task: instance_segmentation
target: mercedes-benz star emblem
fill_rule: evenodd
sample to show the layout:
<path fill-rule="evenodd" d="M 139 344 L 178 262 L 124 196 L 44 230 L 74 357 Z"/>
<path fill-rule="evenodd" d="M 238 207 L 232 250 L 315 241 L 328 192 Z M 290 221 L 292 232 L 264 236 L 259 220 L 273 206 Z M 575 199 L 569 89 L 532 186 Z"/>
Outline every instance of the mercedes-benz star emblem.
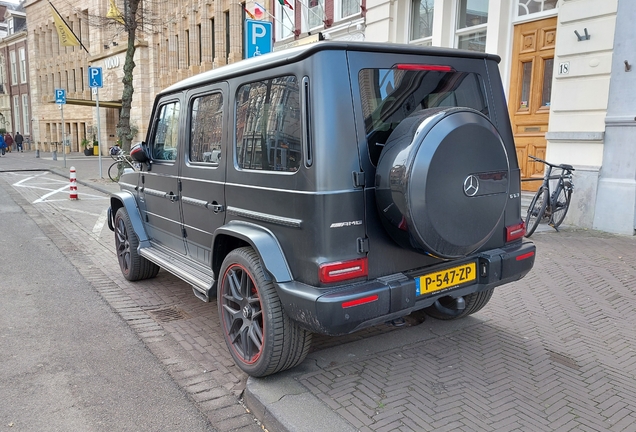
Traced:
<path fill-rule="evenodd" d="M 479 189 L 479 179 L 474 175 L 469 175 L 465 180 L 463 185 L 464 189 L 464 192 L 468 197 L 472 197 L 476 195 Z"/>

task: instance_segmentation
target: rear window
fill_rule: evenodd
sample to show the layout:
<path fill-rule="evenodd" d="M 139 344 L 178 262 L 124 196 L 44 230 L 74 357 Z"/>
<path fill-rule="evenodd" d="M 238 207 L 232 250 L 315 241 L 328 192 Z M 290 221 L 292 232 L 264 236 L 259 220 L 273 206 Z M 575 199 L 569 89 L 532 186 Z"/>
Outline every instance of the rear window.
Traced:
<path fill-rule="evenodd" d="M 489 115 L 483 80 L 479 74 L 466 72 L 425 70 L 371 69 L 362 69 L 359 74 L 359 81 L 367 142 L 371 161 L 376 165 L 383 147 L 391 133 L 402 120 L 423 109 L 439 107 L 468 107 Z"/>

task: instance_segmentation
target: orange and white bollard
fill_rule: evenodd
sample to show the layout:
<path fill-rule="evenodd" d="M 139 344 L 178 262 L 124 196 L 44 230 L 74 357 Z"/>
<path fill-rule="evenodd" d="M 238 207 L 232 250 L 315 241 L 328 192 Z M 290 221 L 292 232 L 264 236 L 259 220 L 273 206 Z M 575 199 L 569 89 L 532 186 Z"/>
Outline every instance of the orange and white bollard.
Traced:
<path fill-rule="evenodd" d="M 75 167 L 70 167 L 70 197 L 69 195 L 70 200 L 78 200 L 77 186 L 76 179 L 76 172 Z"/>

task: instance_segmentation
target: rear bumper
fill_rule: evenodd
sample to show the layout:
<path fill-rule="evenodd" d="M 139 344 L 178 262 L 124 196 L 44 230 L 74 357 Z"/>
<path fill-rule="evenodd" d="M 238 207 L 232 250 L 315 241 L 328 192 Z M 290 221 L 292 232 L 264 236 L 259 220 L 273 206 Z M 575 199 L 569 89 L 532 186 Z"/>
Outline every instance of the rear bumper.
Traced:
<path fill-rule="evenodd" d="M 465 261 L 459 261 L 434 267 L 409 275 L 401 273 L 361 283 L 350 284 L 327 289 L 310 286 L 294 281 L 277 284 L 279 296 L 288 315 L 304 327 L 316 333 L 335 335 L 347 334 L 366 327 L 407 315 L 413 311 L 432 305 L 435 301 L 444 296 L 459 297 L 486 290 L 521 279 L 530 271 L 534 264 L 536 248 L 532 242 L 526 241 L 513 246 L 482 252 Z M 478 275 L 475 283 L 455 288 L 451 287 L 428 295 L 417 296 L 414 276 L 420 276 L 424 273 L 430 273 L 476 259 L 477 261 Z"/>

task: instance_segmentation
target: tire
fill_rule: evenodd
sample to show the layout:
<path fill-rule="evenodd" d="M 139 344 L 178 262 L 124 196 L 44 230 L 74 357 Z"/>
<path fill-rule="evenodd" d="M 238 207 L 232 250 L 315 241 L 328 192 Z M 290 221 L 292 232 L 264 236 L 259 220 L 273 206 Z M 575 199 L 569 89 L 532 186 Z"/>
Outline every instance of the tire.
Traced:
<path fill-rule="evenodd" d="M 447 314 L 441 311 L 434 306 L 430 306 L 424 310 L 431 317 L 441 320 L 453 320 L 462 318 L 477 312 L 483 308 L 488 303 L 492 296 L 495 288 L 491 288 L 491 289 L 484 291 L 467 295 L 463 297 L 465 302 L 465 309 L 459 313 Z M 438 300 L 442 307 L 450 307 L 455 300 L 449 297 L 444 297 Z"/>
<path fill-rule="evenodd" d="M 547 190 L 542 186 L 533 198 L 529 206 L 525 222 L 526 224 L 526 232 L 525 237 L 530 237 L 534 232 L 543 218 L 544 217 L 548 199 Z"/>
<path fill-rule="evenodd" d="M 551 224 L 555 229 L 559 227 L 564 220 L 569 209 L 571 198 L 572 190 L 560 187 L 557 193 L 552 210 L 551 220 Z"/>
<path fill-rule="evenodd" d="M 119 168 L 120 163 L 118 162 L 113 162 L 115 163 L 111 164 L 108 170 L 108 175 L 112 182 L 118 182 L 120 177 Z"/>
<path fill-rule="evenodd" d="M 223 334 L 229 350 L 237 366 L 251 376 L 261 377 L 282 371 L 300 364 L 305 358 L 311 345 L 312 334 L 301 328 L 286 315 L 273 283 L 265 274 L 260 258 L 251 247 L 244 247 L 231 251 L 225 259 L 220 272 L 221 278 L 218 284 L 217 302 Z"/>
<path fill-rule="evenodd" d="M 122 207 L 116 212 L 114 224 L 115 232 L 115 245 L 120 268 L 124 277 L 130 281 L 134 281 L 152 278 L 156 276 L 159 270 L 159 266 L 139 255 L 137 250 L 139 243 L 138 237 L 134 232 L 130 219 L 125 209 Z"/>
<path fill-rule="evenodd" d="M 378 213 L 386 232 L 402 247 L 443 258 L 460 258 L 474 253 L 492 237 L 500 225 L 508 199 L 511 176 L 508 155 L 502 137 L 488 118 L 480 112 L 467 108 L 445 108 L 423 109 L 404 119 L 391 133 L 379 158 L 375 178 L 375 194 Z"/>

